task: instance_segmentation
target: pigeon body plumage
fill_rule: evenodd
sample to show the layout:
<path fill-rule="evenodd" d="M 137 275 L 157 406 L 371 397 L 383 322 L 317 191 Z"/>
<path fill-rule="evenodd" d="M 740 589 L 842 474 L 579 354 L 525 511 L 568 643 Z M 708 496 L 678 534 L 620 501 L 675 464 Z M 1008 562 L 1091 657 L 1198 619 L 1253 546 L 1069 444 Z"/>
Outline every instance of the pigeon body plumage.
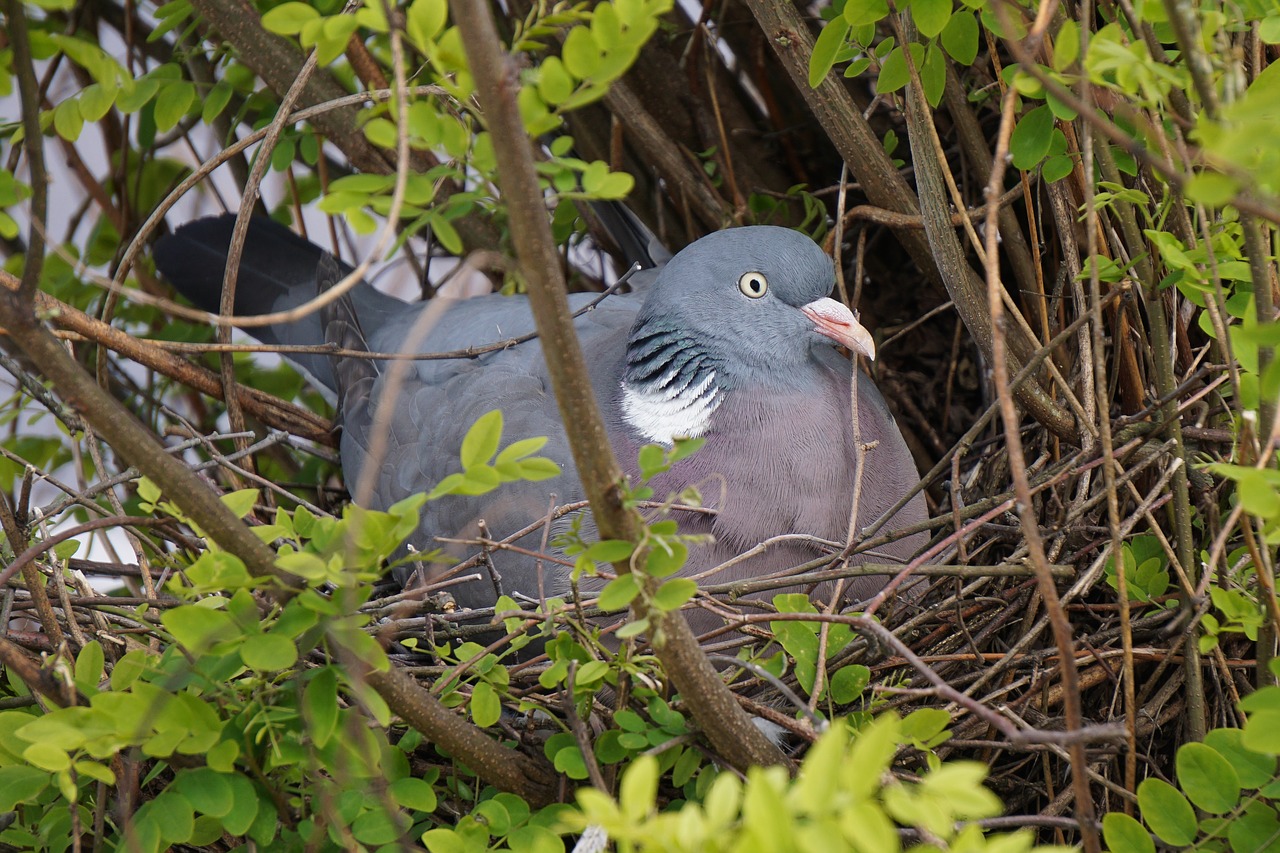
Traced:
<path fill-rule="evenodd" d="M 702 574 L 772 537 L 792 535 L 704 580 L 719 583 L 785 570 L 830 551 L 814 540 L 846 541 L 856 478 L 855 442 L 867 445 L 858 516 L 860 528 L 880 517 L 919 481 L 912 457 L 881 395 L 865 374 L 857 382 L 858 431 L 851 426 L 851 366 L 835 344 L 873 356 L 872 340 L 848 309 L 828 297 L 834 282 L 832 262 L 808 237 L 787 229 L 754 225 L 702 237 L 655 270 L 638 275 L 633 294 L 609 296 L 575 321 L 613 449 L 625 471 L 634 478 L 639 448 L 685 436 L 705 438 L 702 449 L 650 482 L 659 498 L 695 485 L 714 514 L 679 513 L 680 531 L 713 537 L 692 549 L 683 575 Z M 368 465 L 377 465 L 372 508 L 383 509 L 458 472 L 461 440 L 476 419 L 495 408 L 505 415 L 504 443 L 537 436 L 550 437 L 540 454 L 560 464 L 562 475 L 547 481 L 510 483 L 482 496 L 448 496 L 428 503 L 411 544 L 425 552 L 437 547 L 434 536 L 472 537 L 481 518 L 498 539 L 545 516 L 553 492 L 560 504 L 581 499 L 582 493 L 537 339 L 470 359 L 414 361 L 390 408 L 385 451 L 377 460 L 370 456 L 375 407 L 387 390 L 388 363 L 307 354 L 294 360 L 338 396 L 343 470 L 352 489 Z M 450 351 L 509 339 L 534 331 L 527 298 L 490 295 L 440 305 L 404 303 L 361 282 L 341 310 L 251 331 L 268 343 L 320 344 L 328 340 L 381 352 L 399 352 L 424 309 L 438 312 L 415 351 Z M 317 294 L 317 276 L 336 279 L 346 274 L 321 249 L 278 224 L 258 218 L 250 226 L 237 287 L 236 313 L 257 315 L 298 305 Z M 217 311 L 233 216 L 191 222 L 157 245 L 157 266 L 179 291 L 205 310 Z M 506 594 L 561 596 L 568 588 L 568 568 L 544 562 L 504 550 L 492 556 Z M 462 607 L 491 606 L 495 586 L 487 579 L 450 589 Z M 924 541 L 919 533 L 861 559 L 906 560 Z M 918 495 L 885 526 L 890 531 L 926 519 L 924 499 Z M 851 585 L 852 598 L 866 597 L 882 587 L 882 578 L 864 578 Z M 540 529 L 516 544 L 536 552 L 544 535 Z M 595 299 L 593 293 L 570 296 L 575 310 Z"/>

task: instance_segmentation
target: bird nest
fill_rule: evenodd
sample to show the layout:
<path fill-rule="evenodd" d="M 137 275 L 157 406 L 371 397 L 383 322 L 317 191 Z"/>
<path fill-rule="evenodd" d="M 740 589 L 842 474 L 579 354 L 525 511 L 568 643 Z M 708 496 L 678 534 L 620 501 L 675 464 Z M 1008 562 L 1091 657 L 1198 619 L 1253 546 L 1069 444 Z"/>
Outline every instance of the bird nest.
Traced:
<path fill-rule="evenodd" d="M 952 331 L 906 330 L 923 340 L 901 359 L 890 346 L 877 366 L 879 380 L 912 444 L 932 470 L 922 483 L 931 503 L 929 558 L 896 575 L 898 567 L 850 565 L 840 551 L 784 576 L 727 584 L 708 578 L 688 607 L 714 613 L 726 626 L 700 638 L 745 708 L 775 726 L 797 755 L 833 716 L 891 709 L 945 708 L 951 715 L 950 736 L 929 746 L 940 757 L 973 757 L 991 766 L 991 782 L 1012 813 L 1050 830 L 1071 810 L 1066 703 L 1074 696 L 1088 732 L 1089 773 L 1101 807 L 1116 807 L 1124 797 L 1124 728 L 1128 713 L 1139 762 L 1168 767 L 1188 713 L 1203 713 L 1214 725 L 1238 722 L 1237 702 L 1255 677 L 1254 642 L 1243 633 L 1225 633 L 1196 666 L 1204 682 L 1188 686 L 1188 653 L 1199 654 L 1186 626 L 1198 614 L 1178 605 L 1180 589 L 1203 601 L 1205 590 L 1183 574 L 1159 521 L 1171 510 L 1176 457 L 1155 408 L 1111 422 L 1111 445 L 1119 474 L 1103 477 L 1101 441 L 1086 449 L 1070 446 L 1031 421 L 1023 425 L 1026 478 L 1044 557 L 1034 559 L 1018 507 L 1006 445 L 977 389 L 962 380 L 978 371 L 964 350 L 946 346 Z M 454 680 L 465 697 L 468 671 L 494 655 L 508 671 L 507 710 L 496 724 L 528 750 L 539 751 L 567 720 L 599 735 L 640 688 L 669 699 L 672 692 L 641 637 L 626 642 L 631 684 L 613 682 L 586 701 L 564 702 L 579 686 L 546 676 L 556 664 L 534 646 L 508 654 L 514 636 L 568 633 L 600 659 L 619 648 L 607 638 L 618 619 L 601 615 L 593 594 L 581 593 L 545 630 L 535 601 L 501 611 L 459 611 L 448 592 L 451 584 L 488 576 L 505 541 L 484 541 L 473 559 L 424 591 L 411 594 L 384 586 L 365 606 L 371 632 L 390 649 L 393 661 L 428 686 Z M 163 590 L 168 571 L 149 554 L 145 561 L 69 559 L 47 601 L 34 600 L 25 587 L 9 588 L 5 600 L 12 642 L 32 650 L 55 651 L 51 624 L 75 646 L 94 638 L 120 648 L 156 642 L 164 609 L 179 602 Z M 199 435 L 170 411 L 171 449 L 228 490 L 247 482 L 265 487 L 257 515 L 266 521 L 272 502 L 305 506 L 318 515 L 337 509 L 340 490 L 264 479 L 249 468 L 252 458 L 290 457 L 318 470 L 335 462 L 332 452 L 283 432 Z M 895 595 L 835 606 L 820 598 L 809 616 L 772 597 L 870 571 L 913 583 Z M 63 494 L 38 506 L 29 500 L 35 470 L 28 466 L 11 524 L 59 518 L 131 476 L 127 470 L 80 487 L 55 482 Z M 1210 426 L 1188 426 L 1182 432 L 1209 458 L 1230 448 L 1231 434 Z M 1109 548 L 1117 536 L 1130 563 L 1128 608 L 1121 607 Z M 148 540 L 194 550 L 199 544 L 177 526 L 147 527 Z M 1201 511 L 1210 517 L 1216 502 L 1213 480 L 1195 470 L 1189 479 Z M 1190 400 L 1217 375 L 1202 366 L 1179 392 Z M 810 619 L 812 646 L 780 632 L 800 619 Z M 943 377 L 914 394 L 899 393 L 920 376 Z M 1070 669 L 1054 624 L 1068 628 Z M 1116 497 L 1115 525 L 1108 521 L 1108 497 Z M 919 414 L 939 409 L 951 414 L 940 421 Z M 1045 599 L 1046 575 L 1057 595 Z"/>

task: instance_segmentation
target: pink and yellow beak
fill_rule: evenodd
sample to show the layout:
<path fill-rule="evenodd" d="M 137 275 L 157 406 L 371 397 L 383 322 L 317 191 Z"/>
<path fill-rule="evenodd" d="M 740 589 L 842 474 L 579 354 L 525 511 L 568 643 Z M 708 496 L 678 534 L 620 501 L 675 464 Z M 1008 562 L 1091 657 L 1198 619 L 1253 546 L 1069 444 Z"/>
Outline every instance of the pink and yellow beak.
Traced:
<path fill-rule="evenodd" d="M 875 347 L 873 339 L 869 331 L 859 323 L 857 318 L 847 306 L 833 299 L 825 297 L 804 305 L 800 309 L 813 321 L 815 331 L 846 347 L 855 353 L 865 356 L 870 360 L 875 361 Z"/>

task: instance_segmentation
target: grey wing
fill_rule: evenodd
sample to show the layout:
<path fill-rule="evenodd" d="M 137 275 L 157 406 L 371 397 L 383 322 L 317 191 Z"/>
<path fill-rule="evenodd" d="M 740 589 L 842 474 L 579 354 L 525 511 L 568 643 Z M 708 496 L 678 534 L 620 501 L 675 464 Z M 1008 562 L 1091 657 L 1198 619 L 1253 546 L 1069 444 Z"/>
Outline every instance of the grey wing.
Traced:
<path fill-rule="evenodd" d="M 422 524 L 410 542 L 421 552 L 441 547 L 436 537 L 474 538 L 481 518 L 495 537 L 503 538 L 544 516 L 552 493 L 559 504 L 580 499 L 582 493 L 538 340 L 468 360 L 420 361 L 404 372 L 385 367 L 362 404 L 342 413 L 342 452 L 348 485 L 354 492 L 369 466 L 376 466 L 371 508 L 384 509 L 410 495 L 429 490 L 460 467 L 460 447 L 467 432 L 479 417 L 497 408 L 504 416 L 503 446 L 522 439 L 546 435 L 548 442 L 539 453 L 560 465 L 561 475 L 546 481 L 508 483 L 482 496 L 447 495 L 429 503 L 424 510 Z M 533 326 L 524 299 L 484 296 L 458 304 L 442 315 L 418 350 L 439 351 L 504 339 L 496 335 L 519 335 Z M 626 335 L 635 314 L 635 299 L 614 296 L 576 322 L 589 365 L 620 364 Z M 538 589 L 535 560 L 505 552 L 494 558 L 503 576 L 504 591 L 535 595 Z M 487 581 L 450 589 L 462 606 L 481 607 L 493 602 L 493 586 Z M 596 369 L 594 381 L 597 397 L 606 408 L 612 407 L 617 369 Z M 386 339 L 404 332 L 385 328 L 370 335 L 373 349 L 387 348 Z M 562 572 L 543 586 L 551 593 L 564 590 Z M 456 545 L 446 548 L 457 559 L 476 549 Z M 535 550 L 540 544 L 540 531 L 520 545 Z M 405 317 L 399 326 L 412 325 L 413 317 Z"/>

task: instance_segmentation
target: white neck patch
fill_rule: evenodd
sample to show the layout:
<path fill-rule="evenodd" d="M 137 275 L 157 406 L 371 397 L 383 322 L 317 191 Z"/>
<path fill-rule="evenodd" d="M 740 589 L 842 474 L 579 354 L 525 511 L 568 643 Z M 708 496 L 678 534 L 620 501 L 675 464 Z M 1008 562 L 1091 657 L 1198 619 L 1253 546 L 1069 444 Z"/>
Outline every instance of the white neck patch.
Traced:
<path fill-rule="evenodd" d="M 632 386 L 623 380 L 622 385 L 623 393 L 621 403 L 624 419 L 647 440 L 667 445 L 673 444 L 676 438 L 698 438 L 708 429 L 712 415 L 722 402 L 721 390 L 714 385 L 715 375 L 713 370 L 700 383 L 675 391 L 662 387 L 664 382 L 658 382 L 649 388 Z"/>

